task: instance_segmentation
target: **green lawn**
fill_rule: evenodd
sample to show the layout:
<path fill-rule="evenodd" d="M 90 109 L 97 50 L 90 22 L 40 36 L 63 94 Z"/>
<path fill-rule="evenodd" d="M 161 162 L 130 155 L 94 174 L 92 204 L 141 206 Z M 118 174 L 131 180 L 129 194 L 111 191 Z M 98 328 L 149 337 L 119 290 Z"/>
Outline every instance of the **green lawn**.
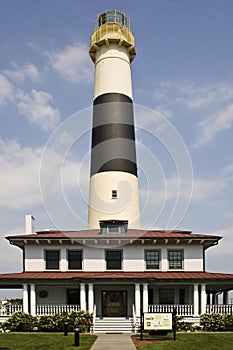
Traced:
<path fill-rule="evenodd" d="M 11 333 L 9 334 L 0 334 L 0 347 L 6 347 L 12 350 L 72 350 L 76 349 L 83 350 L 89 350 L 96 339 L 96 335 L 84 334 L 80 334 L 80 346 L 75 348 L 74 343 L 74 336 L 71 332 L 67 337 L 62 334 L 45 334 L 41 333 L 23 334 Z"/>
<path fill-rule="evenodd" d="M 141 345 L 136 348 L 139 350 L 181 350 L 233 350 L 233 333 L 183 333 L 177 333 L 177 340 L 174 342 L 157 342 L 157 343 Z"/>

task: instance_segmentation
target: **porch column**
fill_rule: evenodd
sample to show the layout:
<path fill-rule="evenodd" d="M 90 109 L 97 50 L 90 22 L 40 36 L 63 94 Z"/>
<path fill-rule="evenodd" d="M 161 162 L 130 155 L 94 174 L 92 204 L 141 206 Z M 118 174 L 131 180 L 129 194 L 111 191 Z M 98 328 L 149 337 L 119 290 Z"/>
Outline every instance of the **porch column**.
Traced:
<path fill-rule="evenodd" d="M 90 283 L 88 285 L 88 310 L 91 314 L 94 310 L 94 298 L 93 285 L 94 284 Z"/>
<path fill-rule="evenodd" d="M 138 284 L 135 284 L 135 310 L 136 316 L 140 316 L 140 307 L 141 309 L 140 300 L 140 284 L 136 283 Z"/>
<path fill-rule="evenodd" d="M 30 312 L 32 316 L 35 316 L 36 314 L 36 299 L 35 284 L 31 284 L 30 287 L 30 307 L 31 311 L 30 309 L 31 312 Z"/>
<path fill-rule="evenodd" d="M 230 292 L 227 291 L 223 292 L 223 304 L 227 305 L 228 303 L 229 305 L 229 293 Z"/>
<path fill-rule="evenodd" d="M 206 300 L 207 302 L 206 293 L 206 286 L 205 284 L 201 284 L 201 314 L 207 313 L 206 312 Z"/>
<path fill-rule="evenodd" d="M 29 311 L 28 295 L 28 286 L 27 284 L 23 284 L 23 311 L 24 313 L 28 313 Z"/>
<path fill-rule="evenodd" d="M 193 313 L 194 311 L 194 316 L 198 316 L 199 314 L 199 297 L 198 284 L 194 284 L 193 289 L 193 308 L 194 306 Z"/>
<path fill-rule="evenodd" d="M 216 302 L 216 293 L 212 293 L 212 304 L 214 304 L 215 306 Z"/>
<path fill-rule="evenodd" d="M 145 283 L 143 285 L 143 312 L 148 312 L 148 285 L 149 284 Z"/>
<path fill-rule="evenodd" d="M 86 310 L 86 298 L 85 283 L 80 283 L 80 309 L 82 310 Z"/>

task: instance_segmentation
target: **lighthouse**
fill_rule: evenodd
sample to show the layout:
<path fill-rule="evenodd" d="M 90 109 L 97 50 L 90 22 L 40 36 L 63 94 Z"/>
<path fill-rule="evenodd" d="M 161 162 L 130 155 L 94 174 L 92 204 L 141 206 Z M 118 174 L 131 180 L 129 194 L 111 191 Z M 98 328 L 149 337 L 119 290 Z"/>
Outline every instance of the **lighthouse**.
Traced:
<path fill-rule="evenodd" d="M 134 37 L 130 27 L 129 19 L 122 13 L 118 11 L 106 11 L 98 16 L 96 27 L 91 36 L 89 53 L 95 67 L 93 111 L 90 181 L 88 220 L 89 229 L 97 228 L 106 225 L 114 231 L 116 225 L 121 231 L 122 227 L 135 228 L 140 228 L 140 217 L 138 187 L 138 176 L 136 156 L 132 88 L 131 69 L 130 65 L 136 55 Z"/>

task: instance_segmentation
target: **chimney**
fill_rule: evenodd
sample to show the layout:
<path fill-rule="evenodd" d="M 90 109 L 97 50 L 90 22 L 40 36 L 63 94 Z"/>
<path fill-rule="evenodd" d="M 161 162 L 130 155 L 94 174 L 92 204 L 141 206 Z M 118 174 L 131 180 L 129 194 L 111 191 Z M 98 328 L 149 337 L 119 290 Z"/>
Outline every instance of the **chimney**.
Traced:
<path fill-rule="evenodd" d="M 25 215 L 25 232 L 26 234 L 30 234 L 35 233 L 35 218 L 31 215 Z"/>

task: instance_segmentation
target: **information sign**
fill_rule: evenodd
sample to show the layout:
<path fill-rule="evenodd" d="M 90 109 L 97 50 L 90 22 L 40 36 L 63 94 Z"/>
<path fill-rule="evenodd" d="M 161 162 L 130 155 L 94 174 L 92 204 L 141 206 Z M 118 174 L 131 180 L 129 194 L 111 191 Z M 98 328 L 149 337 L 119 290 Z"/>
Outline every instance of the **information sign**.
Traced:
<path fill-rule="evenodd" d="M 158 330 L 173 330 L 173 314 L 171 313 L 144 313 L 144 329 L 145 331 Z"/>

